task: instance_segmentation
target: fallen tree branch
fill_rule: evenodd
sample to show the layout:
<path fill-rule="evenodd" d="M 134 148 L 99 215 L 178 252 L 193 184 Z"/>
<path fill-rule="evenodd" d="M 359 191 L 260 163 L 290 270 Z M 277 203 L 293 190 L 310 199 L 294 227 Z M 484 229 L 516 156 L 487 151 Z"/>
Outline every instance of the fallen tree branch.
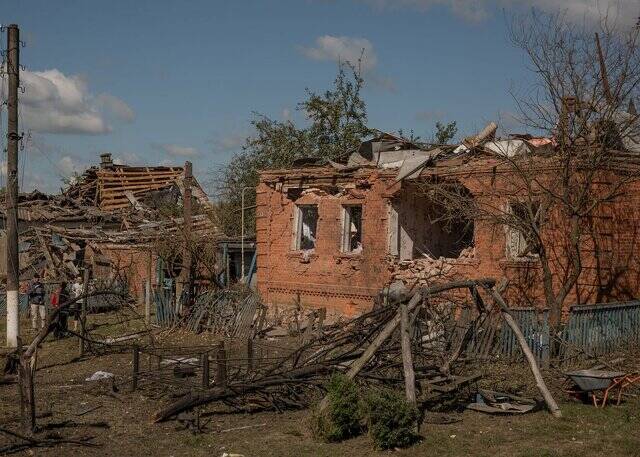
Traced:
<path fill-rule="evenodd" d="M 554 417 L 558 418 L 562 417 L 561 411 L 547 387 L 545 382 L 541 374 L 534 356 L 522 332 L 510 312 L 501 294 L 492 288 L 484 287 L 490 293 L 496 304 L 500 307 L 502 316 L 516 336 L 522 350 L 528 362 L 538 388 L 544 399 L 548 409 Z"/>
<path fill-rule="evenodd" d="M 324 365 L 314 365 L 293 370 L 287 373 L 260 380 L 250 383 L 241 383 L 224 387 L 216 387 L 200 393 L 192 393 L 176 402 L 158 411 L 153 415 L 152 419 L 155 423 L 164 421 L 178 414 L 179 413 L 210 402 L 234 398 L 240 395 L 249 394 L 271 386 L 276 386 L 285 385 L 289 383 L 298 383 L 304 380 L 304 378 L 312 374 L 326 373 L 328 368 Z"/>

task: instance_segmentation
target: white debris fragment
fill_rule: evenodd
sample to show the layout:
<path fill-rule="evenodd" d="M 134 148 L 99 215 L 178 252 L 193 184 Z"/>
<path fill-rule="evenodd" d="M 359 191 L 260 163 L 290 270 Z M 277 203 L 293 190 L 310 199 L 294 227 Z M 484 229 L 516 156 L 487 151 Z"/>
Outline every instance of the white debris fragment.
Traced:
<path fill-rule="evenodd" d="M 101 371 L 96 371 L 94 374 L 84 380 L 87 381 L 97 381 L 99 380 L 113 378 L 114 374 L 109 372 Z"/>

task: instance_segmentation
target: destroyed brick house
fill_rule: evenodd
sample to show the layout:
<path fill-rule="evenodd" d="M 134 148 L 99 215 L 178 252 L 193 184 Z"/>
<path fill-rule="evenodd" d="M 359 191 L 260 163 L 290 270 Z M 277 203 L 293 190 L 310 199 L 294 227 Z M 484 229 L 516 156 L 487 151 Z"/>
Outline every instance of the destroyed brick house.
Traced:
<path fill-rule="evenodd" d="M 370 309 L 382 288 L 399 279 L 408 286 L 449 279 L 492 277 L 509 279 L 508 295 L 512 306 L 540 306 L 544 302 L 538 273 L 540 269 L 535 255 L 529 255 L 524 237 L 518 231 L 477 219 L 461 220 L 454 224 L 439 215 L 440 209 L 421 190 L 421 184 L 436 176 L 456 182 L 475 199 L 490 198 L 483 195 L 486 188 L 499 187 L 510 179 L 508 172 L 495 165 L 494 153 L 543 153 L 554 148 L 553 139 L 523 136 L 487 141 L 480 145 L 426 150 L 408 140 L 389 134 L 382 134 L 364 143 L 343 164 L 332 162 L 319 166 L 306 164 L 292 169 L 263 171 L 257 190 L 257 209 L 258 289 L 265 303 L 286 306 L 328 307 L 330 311 L 352 315 Z M 604 206 L 596 218 L 603 221 L 595 242 L 585 243 L 585 266 L 569 299 L 573 303 L 590 303 L 629 299 L 638 295 L 638 265 L 636 223 L 638 219 L 638 185 L 636 181 L 628 183 L 627 196 Z M 612 166 L 615 172 L 640 165 L 636 143 L 631 151 L 619 152 Z M 518 202 L 505 198 L 492 204 L 510 206 L 510 211 L 518 211 Z M 598 259 L 592 255 L 599 250 Z"/>
<path fill-rule="evenodd" d="M 184 167 L 140 167 L 114 164 L 109 154 L 102 154 L 100 166 L 91 166 L 59 195 L 46 195 L 37 191 L 20 195 L 18 212 L 20 239 L 19 247 L 21 279 L 28 279 L 35 273 L 45 273 L 47 279 L 73 278 L 79 274 L 83 265 L 90 265 L 94 278 L 110 279 L 117 271 L 134 295 L 141 296 L 144 282 L 151 272 L 151 282 L 161 283 L 165 277 L 173 277 L 180 272 L 163 262 L 153 250 L 154 242 L 160 238 L 179 238 L 183 223 L 180 215 L 164 214 L 164 210 L 181 201 L 184 191 Z M 192 228 L 193 233 L 215 233 L 215 228 L 203 210 L 209 207 L 208 199 L 196 180 L 192 178 L 191 192 L 194 209 Z M 3 241 L 0 246 L 4 250 L 4 228 L 5 214 L 3 209 L 1 215 Z M 5 276 L 4 263 L 0 275 Z"/>

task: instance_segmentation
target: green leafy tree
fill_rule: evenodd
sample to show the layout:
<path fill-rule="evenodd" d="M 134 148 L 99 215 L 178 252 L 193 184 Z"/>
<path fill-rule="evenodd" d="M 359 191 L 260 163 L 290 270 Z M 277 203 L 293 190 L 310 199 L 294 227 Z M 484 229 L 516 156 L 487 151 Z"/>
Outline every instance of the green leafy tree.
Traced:
<path fill-rule="evenodd" d="M 341 63 L 332 87 L 321 93 L 306 89 L 307 98 L 298 105 L 297 109 L 304 112 L 308 121 L 307 126 L 298 126 L 290 120 L 278 121 L 256 112 L 251 123 L 256 133 L 247 139 L 243 147 L 223 169 L 214 174 L 214 184 L 218 196 L 217 213 L 219 227 L 228 235 L 239 235 L 241 231 L 241 191 L 245 189 L 245 207 L 252 207 L 255 203 L 255 191 L 261 170 L 290 167 L 297 158 L 335 159 L 354 150 L 369 132 L 366 123 L 366 105 L 361 96 L 364 81 L 358 68 L 348 63 Z M 248 235 L 254 233 L 255 221 L 253 211 L 246 210 L 245 231 Z"/>
<path fill-rule="evenodd" d="M 458 131 L 457 125 L 456 121 L 450 122 L 445 124 L 438 121 L 435 125 L 436 129 L 434 136 L 434 144 L 447 144 L 454 138 Z"/>

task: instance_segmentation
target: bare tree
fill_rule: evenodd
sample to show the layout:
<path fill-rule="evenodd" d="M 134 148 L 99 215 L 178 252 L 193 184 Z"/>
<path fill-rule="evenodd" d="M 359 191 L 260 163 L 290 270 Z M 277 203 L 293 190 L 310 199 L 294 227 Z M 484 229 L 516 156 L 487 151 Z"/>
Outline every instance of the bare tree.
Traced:
<path fill-rule="evenodd" d="M 550 312 L 550 323 L 556 328 L 561 322 L 563 309 L 571 298 L 580 296 L 579 278 L 593 274 L 592 264 L 609 263 L 607 269 L 612 270 L 611 260 L 602 260 L 601 255 L 612 250 L 604 245 L 612 240 L 604 235 L 611 233 L 611 218 L 603 217 L 615 210 L 638 177 L 638 167 L 627 161 L 630 152 L 640 152 L 640 126 L 632 103 L 640 82 L 640 61 L 637 46 L 639 30 L 617 30 L 604 16 L 596 31 L 592 26 L 574 24 L 562 15 L 544 15 L 535 13 L 512 20 L 510 31 L 511 41 L 525 53 L 534 78 L 526 93 L 514 94 L 522 126 L 538 138 L 533 140 L 529 136 L 525 149 L 516 148 L 515 139 L 499 141 L 491 137 L 472 137 L 465 140 L 463 149 L 476 159 L 444 173 L 436 172 L 423 188 L 431 198 L 447 209 L 447 218 L 476 220 L 504 231 L 506 238 L 506 257 L 531 265 L 519 282 L 527 287 L 542 283 L 542 298 Z M 615 275 L 608 274 L 608 278 L 598 278 L 600 287 L 607 281 L 616 281 Z"/>

